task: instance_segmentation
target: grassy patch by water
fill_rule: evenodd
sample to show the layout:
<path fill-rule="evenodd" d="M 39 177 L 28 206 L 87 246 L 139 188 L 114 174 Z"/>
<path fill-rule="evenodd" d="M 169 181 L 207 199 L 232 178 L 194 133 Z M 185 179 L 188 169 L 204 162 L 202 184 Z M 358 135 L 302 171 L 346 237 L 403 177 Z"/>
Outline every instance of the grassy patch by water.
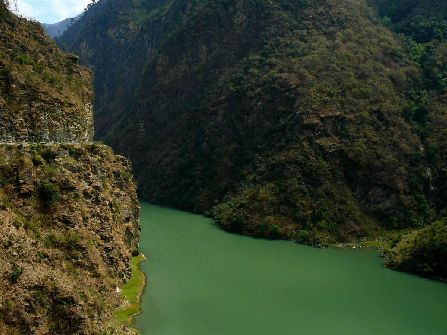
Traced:
<path fill-rule="evenodd" d="M 131 263 L 132 275 L 130 280 L 126 284 L 121 287 L 123 297 L 125 300 L 125 304 L 123 307 L 116 311 L 115 316 L 118 322 L 127 326 L 131 325 L 133 321 L 133 317 L 140 312 L 140 303 L 141 297 L 145 283 L 145 275 L 141 270 L 139 264 L 146 259 L 141 253 L 140 255 L 132 258 Z"/>

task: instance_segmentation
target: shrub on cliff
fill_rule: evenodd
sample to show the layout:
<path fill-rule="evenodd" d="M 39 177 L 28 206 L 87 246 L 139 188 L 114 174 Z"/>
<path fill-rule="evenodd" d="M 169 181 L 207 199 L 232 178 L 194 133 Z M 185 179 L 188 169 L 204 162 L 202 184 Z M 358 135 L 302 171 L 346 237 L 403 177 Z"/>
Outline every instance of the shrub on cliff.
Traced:
<path fill-rule="evenodd" d="M 48 209 L 53 207 L 56 204 L 60 197 L 60 189 L 58 185 L 50 182 L 45 182 L 41 184 L 40 184 L 38 188 L 38 196 L 44 207 Z"/>

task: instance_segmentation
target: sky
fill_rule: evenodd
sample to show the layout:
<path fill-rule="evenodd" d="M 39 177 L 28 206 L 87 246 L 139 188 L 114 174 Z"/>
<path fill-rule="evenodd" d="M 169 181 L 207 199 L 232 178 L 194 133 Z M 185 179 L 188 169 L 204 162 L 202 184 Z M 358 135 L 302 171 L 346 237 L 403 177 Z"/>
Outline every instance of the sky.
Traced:
<path fill-rule="evenodd" d="M 17 0 L 18 13 L 28 18 L 32 18 L 42 23 L 53 23 L 58 22 L 66 18 L 74 17 L 82 12 L 86 5 L 92 1 L 90 0 Z"/>

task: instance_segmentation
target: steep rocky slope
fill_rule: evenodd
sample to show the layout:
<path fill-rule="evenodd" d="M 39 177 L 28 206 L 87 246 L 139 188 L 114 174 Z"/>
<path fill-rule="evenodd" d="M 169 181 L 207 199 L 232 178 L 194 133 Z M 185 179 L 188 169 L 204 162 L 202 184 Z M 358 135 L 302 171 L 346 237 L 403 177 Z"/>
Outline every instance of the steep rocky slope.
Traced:
<path fill-rule="evenodd" d="M 0 333 L 5 335 L 46 334 L 126 334 L 130 332 L 115 320 L 114 313 L 124 300 L 116 289 L 129 279 L 131 273 L 129 263 L 132 256 L 138 253 L 139 227 L 139 204 L 129 162 L 121 156 L 117 156 L 106 146 L 92 143 L 91 81 L 89 71 L 77 65 L 74 57 L 63 54 L 46 36 L 39 25 L 12 15 L 7 9 L 4 2 L 0 2 L 0 244 Z"/>
<path fill-rule="evenodd" d="M 0 145 L 1 160 L 0 165 L 1 184 L 0 197 L 0 274 L 3 284 L 0 288 L 0 334 L 98 334 L 111 333 L 120 326 L 114 324 L 113 312 L 122 303 L 116 288 L 129 278 L 129 259 L 137 249 L 139 233 L 138 219 L 139 207 L 135 192 L 135 185 L 127 161 L 118 156 L 114 156 L 108 147 L 100 145 L 26 145 Z"/>
<path fill-rule="evenodd" d="M 0 17 L 0 106 L 1 110 L 0 127 L 0 141 L 5 142 L 39 141 L 50 142 L 82 142 L 91 141 L 93 134 L 93 123 L 91 103 L 92 97 L 92 92 L 88 84 L 90 80 L 90 72 L 86 69 L 77 65 L 77 57 L 64 54 L 57 47 L 44 33 L 38 23 L 24 20 L 19 20 L 3 10 Z"/>
<path fill-rule="evenodd" d="M 428 1 L 407 1 L 323 0 L 311 1 L 223 0 L 193 1 L 188 0 L 150 1 L 101 0 L 95 5 L 57 41 L 67 49 L 79 55 L 82 62 L 92 65 L 95 72 L 97 136 L 133 160 L 142 197 L 150 201 L 212 214 L 223 228 L 251 235 L 293 239 L 316 245 L 374 237 L 382 230 L 419 228 L 442 216 L 445 206 L 445 140 L 446 118 L 443 94 L 432 94 L 427 69 L 444 69 L 444 46 L 436 47 L 440 61 L 428 66 L 410 49 L 421 50 L 404 36 L 398 36 L 382 13 L 384 4 L 397 6 L 396 10 L 411 3 L 418 13 L 427 13 Z"/>

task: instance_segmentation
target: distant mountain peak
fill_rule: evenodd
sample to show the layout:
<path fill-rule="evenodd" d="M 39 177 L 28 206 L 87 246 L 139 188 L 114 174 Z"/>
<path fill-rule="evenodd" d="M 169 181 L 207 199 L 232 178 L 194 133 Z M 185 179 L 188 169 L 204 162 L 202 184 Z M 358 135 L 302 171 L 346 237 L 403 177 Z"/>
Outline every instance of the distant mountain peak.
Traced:
<path fill-rule="evenodd" d="M 72 18 L 68 18 L 56 23 L 51 24 L 43 23 L 42 24 L 43 27 L 46 33 L 53 39 L 60 36 L 72 25 L 77 21 L 78 21 L 82 14 L 80 14 L 77 16 Z"/>

